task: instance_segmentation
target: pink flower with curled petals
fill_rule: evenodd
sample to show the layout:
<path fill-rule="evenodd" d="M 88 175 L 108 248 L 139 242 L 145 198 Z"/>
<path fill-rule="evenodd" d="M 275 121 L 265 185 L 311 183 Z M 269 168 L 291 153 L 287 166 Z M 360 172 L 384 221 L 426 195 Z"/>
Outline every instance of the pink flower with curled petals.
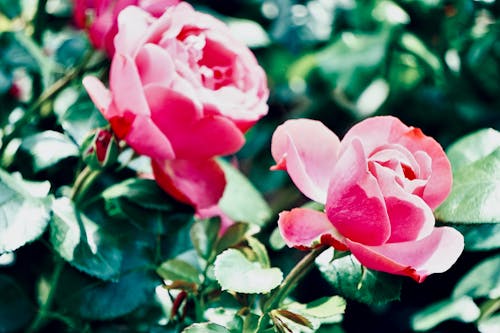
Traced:
<path fill-rule="evenodd" d="M 99 79 L 91 76 L 84 78 L 83 83 L 91 98 L 110 124 L 117 137 L 124 140 L 138 153 L 151 157 L 156 181 L 167 192 L 180 201 L 193 205 L 202 217 L 219 211 L 216 206 L 224 191 L 226 178 L 214 157 L 236 153 L 245 143 L 244 133 L 268 112 L 266 101 L 269 94 L 265 73 L 250 50 L 230 33 L 229 29 L 224 23 L 209 15 L 195 11 L 188 3 L 182 2 L 169 8 L 158 18 L 137 6 L 129 6 L 122 10 L 118 18 L 118 31 L 114 40 L 115 52 L 112 60 L 108 90 Z"/>
<path fill-rule="evenodd" d="M 435 220 L 432 211 L 450 194 L 452 181 L 451 166 L 441 146 L 433 139 L 423 134 L 420 129 L 406 126 L 399 119 L 389 116 L 367 118 L 353 127 L 345 136 L 342 141 L 320 122 L 306 119 L 289 120 L 277 128 L 272 138 L 272 154 L 277 164 L 272 169 L 286 170 L 295 184 L 304 195 L 325 205 L 325 212 L 320 212 L 304 208 L 298 208 L 282 212 L 278 220 L 279 229 L 288 246 L 303 249 L 309 249 L 321 244 L 332 246 L 341 251 L 349 250 L 361 263 L 368 268 L 393 274 L 409 276 L 421 283 L 429 274 L 444 272 L 457 260 L 464 248 L 464 237 L 452 227 L 435 227 Z"/>
<path fill-rule="evenodd" d="M 92 45 L 98 49 L 105 50 L 111 58 L 114 53 L 114 38 L 118 30 L 118 25 L 117 18 L 121 10 L 131 5 L 138 6 L 156 17 L 161 16 L 167 7 L 178 4 L 180 0 L 75 0 L 73 14 L 74 21 L 77 26 L 82 29 L 87 28 L 89 37 Z"/>

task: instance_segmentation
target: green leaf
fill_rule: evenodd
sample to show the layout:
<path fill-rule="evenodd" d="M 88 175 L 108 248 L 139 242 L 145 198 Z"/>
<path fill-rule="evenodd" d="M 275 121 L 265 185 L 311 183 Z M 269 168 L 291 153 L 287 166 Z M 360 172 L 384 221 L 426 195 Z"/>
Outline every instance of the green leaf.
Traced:
<path fill-rule="evenodd" d="M 61 125 L 67 134 L 68 134 L 79 144 L 81 144 L 89 132 L 94 129 L 106 126 L 108 123 L 98 110 L 96 108 L 86 93 L 80 93 L 70 87 L 59 94 L 54 102 L 54 110 L 58 116 Z"/>
<path fill-rule="evenodd" d="M 492 299 L 500 297 L 500 254 L 495 256 L 488 258 L 477 265 L 464 276 L 462 278 L 456 285 L 452 295 L 456 298 L 463 296 L 468 296 L 474 298 L 486 297 Z"/>
<path fill-rule="evenodd" d="M 441 301 L 432 305 L 417 313 L 412 317 L 411 324 L 414 331 L 427 331 L 447 320 L 453 319 L 465 322 L 471 322 L 477 319 L 480 314 L 480 310 L 470 297 L 465 296 L 460 298 Z"/>
<path fill-rule="evenodd" d="M 279 309 L 271 311 L 271 315 L 274 316 L 278 315 L 287 319 L 300 326 L 304 326 L 310 329 L 314 328 L 313 324 L 305 317 L 297 313 L 284 309 Z"/>
<path fill-rule="evenodd" d="M 330 297 L 324 297 L 311 302 L 306 304 L 297 303 L 293 303 L 289 304 L 286 308 L 296 311 L 300 311 L 301 314 L 312 317 L 319 318 L 328 318 L 340 315 L 345 312 L 346 305 L 346 301 L 342 297 L 338 296 L 334 296 Z"/>
<path fill-rule="evenodd" d="M 333 250 L 327 250 L 316 259 L 316 263 L 323 276 L 336 290 L 340 295 L 368 304 L 379 304 L 399 299 L 401 290 L 401 277 L 391 275 L 381 272 L 370 270 L 364 267 L 351 255 L 336 259 L 332 263 L 333 255 Z"/>
<path fill-rule="evenodd" d="M 500 248 L 500 223 L 490 223 L 486 224 L 454 224 L 453 226 L 464 236 L 465 242 L 465 249 L 471 251 L 485 251 Z"/>
<path fill-rule="evenodd" d="M 220 159 L 218 161 L 225 174 L 227 184 L 223 196 L 219 202 L 219 205 L 223 212 L 229 216 L 234 221 L 251 223 L 260 226 L 264 226 L 271 217 L 272 211 L 262 196 L 244 175 L 229 163 Z"/>
<path fill-rule="evenodd" d="M 233 249 L 228 249 L 217 256 L 215 263 L 215 276 L 223 290 L 229 290 L 241 293 L 267 293 L 279 285 L 283 278 L 282 272 L 277 268 L 264 268 L 258 263 L 249 261 L 240 251 Z"/>
<path fill-rule="evenodd" d="M 491 129 L 483 129 L 463 137 L 450 146 L 447 150 L 447 155 L 454 171 L 457 171 L 461 168 L 469 165 L 488 156 L 500 147 L 500 132 L 490 128 Z"/>
<path fill-rule="evenodd" d="M 19 175 L 12 175 L 0 169 L 0 253 L 13 251 L 27 243 L 35 240 L 42 235 L 46 228 L 50 219 L 49 212 L 52 198 L 48 195 L 50 187 L 50 182 L 31 182 L 23 180 Z"/>
<path fill-rule="evenodd" d="M 271 265 L 268 253 L 266 247 L 257 239 L 253 237 L 249 236 L 247 238 L 248 245 L 255 254 L 258 262 L 262 265 L 263 268 L 269 268 Z"/>
<path fill-rule="evenodd" d="M 90 275 L 106 280 L 115 279 L 119 273 L 123 256 L 121 251 L 118 246 L 118 241 L 113 233 L 104 229 L 96 223 L 75 209 L 72 202 L 66 198 L 61 198 L 53 202 L 53 219 L 51 227 L 51 242 L 57 252 L 74 267 Z"/>
<path fill-rule="evenodd" d="M 2 274 L 0 277 L 0 332 L 14 332 L 19 331 L 29 323 L 35 312 L 35 307 L 30 301 L 24 290 L 20 287 L 14 279 L 6 275 Z"/>
<path fill-rule="evenodd" d="M 235 223 L 229 227 L 218 241 L 216 245 L 216 254 L 218 254 L 226 249 L 236 245 L 244 241 L 246 237 L 254 234 L 260 230 L 257 226 L 239 222 Z"/>
<path fill-rule="evenodd" d="M 231 333 L 228 329 L 220 325 L 212 323 L 198 323 L 190 326 L 186 328 L 181 332 L 183 333 Z"/>
<path fill-rule="evenodd" d="M 191 207 L 177 203 L 163 191 L 159 187 L 153 180 L 145 179 L 135 179 L 133 178 L 107 188 L 102 194 L 108 214 L 112 216 L 116 216 L 127 219 L 140 229 L 157 234 L 175 233 L 180 226 L 191 223 L 193 212 Z"/>
<path fill-rule="evenodd" d="M 53 131 L 45 131 L 28 137 L 24 139 L 20 147 L 19 148 L 32 156 L 33 170 L 36 172 L 50 167 L 54 165 L 65 158 L 79 156 L 79 149 L 66 135 Z"/>
<path fill-rule="evenodd" d="M 190 237 L 193 244 L 197 252 L 203 259 L 208 260 L 211 258 L 214 253 L 214 246 L 217 240 L 220 228 L 220 219 L 216 218 L 215 219 L 199 220 L 195 221 L 190 231 Z"/>
<path fill-rule="evenodd" d="M 104 281 L 88 276 L 70 268 L 65 269 L 61 276 L 60 283 L 56 291 L 57 295 L 56 300 L 61 308 L 73 315 L 77 315 L 85 319 L 94 320 L 110 320 L 127 314 L 148 302 L 152 301 L 155 288 L 160 282 L 153 270 L 151 259 L 147 253 L 147 249 L 140 245 L 132 244 L 124 253 L 120 274 L 115 281 Z"/>
<path fill-rule="evenodd" d="M 498 204 L 500 201 L 500 148 L 498 148 L 490 154 L 468 165 L 460 167 L 453 175 L 453 185 L 451 193 L 443 204 L 439 206 L 435 213 L 437 218 L 443 221 L 462 223 L 500 223 L 500 207 Z"/>
<path fill-rule="evenodd" d="M 188 263 L 182 260 L 176 259 L 171 259 L 164 262 L 158 267 L 156 271 L 164 280 L 177 281 L 183 281 L 192 283 L 197 284 L 201 284 L 200 273 L 197 269 Z"/>
<path fill-rule="evenodd" d="M 101 194 L 105 201 L 112 201 L 121 198 L 125 198 L 142 207 L 148 209 L 154 209 L 166 211 L 172 210 L 177 203 L 159 187 L 154 180 L 137 178 L 131 178 L 108 188 Z"/>
<path fill-rule="evenodd" d="M 211 322 L 218 324 L 228 329 L 232 333 L 242 333 L 244 324 L 243 318 L 237 314 L 237 309 L 219 307 L 217 308 L 211 308 L 207 309 L 204 313 L 204 317 Z"/>

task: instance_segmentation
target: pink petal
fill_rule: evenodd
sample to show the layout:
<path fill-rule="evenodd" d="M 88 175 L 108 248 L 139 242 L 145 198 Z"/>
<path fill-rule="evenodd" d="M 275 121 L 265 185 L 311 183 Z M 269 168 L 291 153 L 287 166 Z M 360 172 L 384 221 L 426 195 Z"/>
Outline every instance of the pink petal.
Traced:
<path fill-rule="evenodd" d="M 285 167 L 291 178 L 300 191 L 313 200 L 325 204 L 328 186 L 332 176 L 332 172 L 337 162 L 339 143 L 338 137 L 319 121 L 304 119 L 298 119 L 287 121 L 276 129 L 272 138 L 271 152 L 277 164 L 277 168 L 283 169 Z"/>
<path fill-rule="evenodd" d="M 418 282 L 423 282 L 428 275 L 435 273 L 440 273 L 449 269 L 456 261 L 462 252 L 464 247 L 464 240 L 462 235 L 457 231 L 450 227 L 441 227 L 434 229 L 432 233 L 427 237 L 417 241 L 394 243 L 390 243 L 379 246 L 368 246 L 348 240 L 346 240 L 348 246 L 352 253 L 362 264 L 368 268 L 393 274 L 410 276 Z"/>
<path fill-rule="evenodd" d="M 361 142 L 354 139 L 341 156 L 332 174 L 326 205 L 326 211 L 329 219 L 340 233 L 347 238 L 364 244 L 379 245 L 387 241 L 390 237 L 391 227 L 384 200 L 376 178 L 368 171 L 367 160 Z"/>
<path fill-rule="evenodd" d="M 333 226 L 324 213 L 310 209 L 304 208 L 296 208 L 289 211 L 282 211 L 279 215 L 278 225 L 282 236 L 288 246 L 303 249 L 309 249 L 322 244 L 332 246 L 339 250 L 348 250 L 344 244 L 344 239 Z"/>
<path fill-rule="evenodd" d="M 134 118 L 130 128 L 124 139 L 137 153 L 148 156 L 152 158 L 161 160 L 174 158 L 175 154 L 171 145 L 168 139 L 158 128 L 149 117 L 138 116 Z M 113 126 L 113 129 L 116 133 L 116 126 Z"/>
<path fill-rule="evenodd" d="M 108 118 L 108 110 L 110 106 L 112 99 L 111 93 L 103 84 L 99 79 L 93 76 L 87 76 L 83 78 L 82 83 L 93 102 L 99 110 L 104 116 L 104 117 Z"/>
<path fill-rule="evenodd" d="M 155 44 L 147 44 L 142 48 L 141 48 L 135 60 L 141 81 L 144 86 L 151 83 L 161 85 L 167 87 L 169 86 L 175 75 L 175 68 L 171 56 L 162 48 Z"/>
<path fill-rule="evenodd" d="M 410 128 L 410 130 L 405 133 L 399 138 L 399 142 L 407 147 L 411 151 L 415 153 L 423 151 L 431 158 L 432 162 L 431 168 L 432 172 L 423 193 L 423 198 L 432 209 L 434 209 L 442 203 L 450 193 L 452 184 L 452 178 L 451 165 L 445 153 L 439 143 L 432 138 L 424 135 L 420 129 L 416 128 Z"/>
<path fill-rule="evenodd" d="M 208 158 L 219 155 L 225 155 L 234 153 L 240 149 L 244 143 L 244 136 L 231 121 L 220 116 L 210 116 L 201 118 L 201 110 L 194 104 L 192 100 L 181 94 L 174 91 L 157 86 L 149 85 L 146 90 L 147 99 L 151 108 L 153 121 L 169 139 L 175 151 L 177 158 L 183 159 L 202 158 Z"/>
<path fill-rule="evenodd" d="M 391 235 L 388 242 L 399 242 L 415 240 L 428 236 L 432 232 L 435 221 L 431 208 L 419 196 L 406 192 L 398 181 L 398 176 L 393 170 L 383 167 L 376 163 L 372 163 L 370 168 L 372 172 L 377 179 L 384 198 L 391 225 Z"/>
<path fill-rule="evenodd" d="M 226 182 L 223 170 L 219 166 L 217 162 L 212 158 L 207 160 L 168 160 L 163 162 L 153 161 L 152 164 L 154 174 L 156 181 L 161 188 L 178 200 L 192 205 L 198 210 L 209 208 L 217 204 L 223 194 Z"/>
<path fill-rule="evenodd" d="M 149 115 L 150 111 L 144 94 L 143 89 L 138 70 L 132 58 L 117 53 L 113 58 L 110 71 L 110 90 L 113 92 L 114 102 L 117 108 L 122 112 L 129 111 L 134 114 L 139 115 Z"/>
<path fill-rule="evenodd" d="M 137 6 L 129 6 L 121 11 L 118 17 L 118 32 L 115 37 L 114 42 L 115 50 L 116 54 L 129 55 L 133 58 L 143 44 L 143 38 L 150 26 L 151 15 Z"/>
<path fill-rule="evenodd" d="M 344 150 L 354 138 L 359 138 L 364 144 L 367 154 L 370 155 L 378 147 L 391 143 L 398 143 L 405 147 L 415 155 L 420 151 L 424 152 L 432 159 L 432 173 L 423 194 L 423 198 L 430 207 L 434 209 L 446 198 L 451 190 L 452 179 L 450 163 L 439 143 L 432 138 L 424 135 L 420 129 L 406 126 L 397 118 L 390 116 L 377 117 L 369 118 L 357 124 L 350 129 L 342 141 L 342 150 Z"/>

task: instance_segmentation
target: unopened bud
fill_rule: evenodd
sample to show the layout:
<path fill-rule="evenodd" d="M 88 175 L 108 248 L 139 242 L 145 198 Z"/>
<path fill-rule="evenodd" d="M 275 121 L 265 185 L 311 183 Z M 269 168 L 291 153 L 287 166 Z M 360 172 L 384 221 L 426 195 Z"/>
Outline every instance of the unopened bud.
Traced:
<path fill-rule="evenodd" d="M 98 129 L 91 132 L 82 143 L 81 150 L 83 161 L 91 168 L 96 170 L 108 167 L 109 166 L 116 162 L 119 152 L 119 148 L 116 139 L 111 131 L 107 129 Z"/>

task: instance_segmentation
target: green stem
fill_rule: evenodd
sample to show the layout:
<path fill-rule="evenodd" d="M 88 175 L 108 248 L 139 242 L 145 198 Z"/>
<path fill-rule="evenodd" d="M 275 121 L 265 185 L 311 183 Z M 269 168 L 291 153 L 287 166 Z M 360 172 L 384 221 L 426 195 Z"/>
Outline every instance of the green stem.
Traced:
<path fill-rule="evenodd" d="M 88 51 L 79 65 L 71 70 L 65 75 L 45 90 L 30 106 L 19 120 L 15 123 L 12 131 L 4 136 L 2 140 L 2 145 L 0 148 L 0 160 L 3 160 L 3 156 L 6 148 L 11 141 L 18 136 L 20 130 L 25 126 L 36 116 L 41 105 L 51 98 L 66 86 L 70 82 L 84 71 L 86 66 L 92 57 L 93 52 Z"/>
<path fill-rule="evenodd" d="M 58 283 L 61 274 L 64 267 L 64 262 L 62 258 L 58 256 L 55 256 L 55 266 L 50 281 L 50 289 L 46 299 L 42 304 L 35 318 L 31 324 L 26 331 L 28 333 L 32 333 L 36 332 L 45 324 L 47 316 L 50 312 Z"/>
<path fill-rule="evenodd" d="M 487 300 L 481 305 L 480 310 L 481 314 L 478 320 L 479 323 L 479 321 L 483 321 L 487 319 L 493 315 L 496 311 L 500 309 L 500 296 L 499 298 Z"/>
<path fill-rule="evenodd" d="M 80 200 L 89 189 L 101 172 L 96 170 L 92 170 L 90 167 L 86 166 L 79 174 L 76 179 L 73 188 L 70 198 L 76 203 Z"/>
<path fill-rule="evenodd" d="M 327 247 L 323 246 L 313 250 L 303 257 L 290 272 L 278 288 L 272 293 L 270 297 L 265 304 L 263 310 L 265 314 L 274 309 L 280 306 L 283 301 L 296 286 L 299 281 L 313 268 L 314 261 L 321 253 L 327 249 Z"/>

